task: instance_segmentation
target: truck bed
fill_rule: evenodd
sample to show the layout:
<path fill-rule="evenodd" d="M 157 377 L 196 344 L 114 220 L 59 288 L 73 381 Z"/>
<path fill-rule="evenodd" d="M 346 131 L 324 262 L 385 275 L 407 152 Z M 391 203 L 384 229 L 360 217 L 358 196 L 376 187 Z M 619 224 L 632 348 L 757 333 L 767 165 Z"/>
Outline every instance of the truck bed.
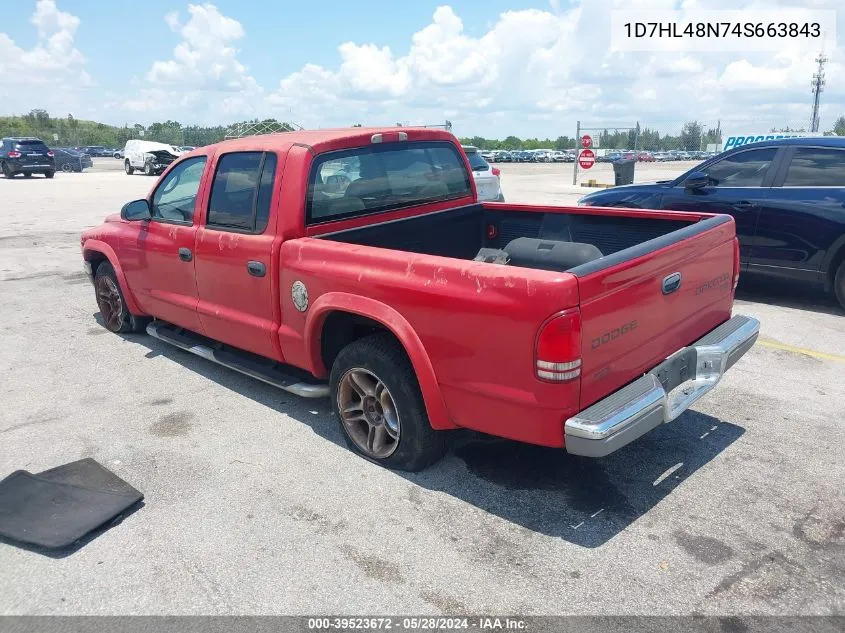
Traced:
<path fill-rule="evenodd" d="M 297 279 L 310 279 L 318 296 L 324 288 L 353 295 L 363 294 L 393 307 L 420 339 L 429 354 L 452 423 L 534 443 L 557 446 L 563 445 L 563 420 L 650 371 L 677 350 L 695 341 L 731 317 L 736 243 L 733 222 L 730 216 L 620 209 L 550 207 L 496 204 L 477 204 L 339 231 L 330 231 L 282 244 L 282 287 L 288 287 Z M 581 380 L 556 385 L 537 379 L 533 374 L 535 341 L 541 323 L 565 310 L 577 310 L 581 330 Z M 597 247 L 599 257 L 564 270 L 473 261 L 482 248 L 503 249 L 514 239 L 527 237 L 550 242 L 582 242 Z M 516 424 L 526 406 L 549 406 L 547 413 Z M 296 335 L 282 332 L 282 349 L 295 347 Z M 667 280 L 678 279 L 677 287 L 664 288 Z"/>
<path fill-rule="evenodd" d="M 627 209 L 624 216 L 620 213 L 597 213 L 595 209 L 530 206 L 501 204 L 491 205 L 477 204 L 344 231 L 326 235 L 326 239 L 347 243 L 468 260 L 474 259 L 482 248 L 503 249 L 513 240 L 519 238 L 535 238 L 545 240 L 592 244 L 604 257 L 664 236 L 698 222 L 700 218 L 692 215 L 683 218 L 667 219 L 665 214 L 633 216 Z"/>

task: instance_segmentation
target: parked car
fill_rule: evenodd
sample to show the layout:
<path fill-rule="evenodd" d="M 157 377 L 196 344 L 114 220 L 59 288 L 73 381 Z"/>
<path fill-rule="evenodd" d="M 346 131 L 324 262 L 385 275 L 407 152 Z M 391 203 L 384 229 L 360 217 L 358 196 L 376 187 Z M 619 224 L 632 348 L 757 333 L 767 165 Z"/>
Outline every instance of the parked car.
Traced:
<path fill-rule="evenodd" d="M 671 160 L 671 155 L 666 152 L 655 152 L 653 155 L 654 160 L 657 162 L 666 162 Z"/>
<path fill-rule="evenodd" d="M 7 137 L 2 139 L 2 145 L 0 145 L 0 169 L 6 178 L 12 178 L 20 172 L 26 177 L 30 177 L 35 173 L 41 173 L 47 178 L 53 178 L 56 169 L 53 151 L 49 149 L 41 139 L 34 137 Z"/>
<path fill-rule="evenodd" d="M 499 169 L 490 166 L 475 146 L 461 146 L 467 156 L 475 183 L 478 199 L 481 201 L 495 201 L 502 202 L 504 199 L 501 187 L 500 177 L 501 173 Z"/>
<path fill-rule="evenodd" d="M 82 172 L 85 168 L 89 168 L 93 166 L 93 162 L 90 155 L 75 150 L 70 148 L 53 148 L 55 165 L 56 169 L 65 172 Z"/>
<path fill-rule="evenodd" d="M 86 146 L 81 150 L 90 156 L 95 157 L 106 157 L 112 155 L 112 151 L 103 146 Z"/>
<path fill-rule="evenodd" d="M 120 149 L 115 149 L 112 153 L 113 158 L 118 159 L 123 159 L 125 155 L 124 150 Z"/>
<path fill-rule="evenodd" d="M 655 158 L 653 154 L 647 151 L 641 151 L 636 154 L 636 160 L 639 162 L 654 162 Z"/>
<path fill-rule="evenodd" d="M 660 183 L 623 186 L 593 193 L 581 199 L 578 204 L 590 206 L 640 208 L 719 213 L 733 215 L 740 244 L 742 270 L 746 274 L 778 280 L 793 280 L 818 286 L 835 295 L 841 305 L 845 308 L 845 137 L 814 137 L 773 140 L 744 145 L 709 159 L 674 180 Z"/>
<path fill-rule="evenodd" d="M 128 140 L 124 149 L 124 167 L 126 175 L 132 175 L 135 170 L 143 171 L 144 175 L 159 175 L 182 153 L 179 149 L 167 144 L 142 140 Z"/>
<path fill-rule="evenodd" d="M 225 141 L 180 158 L 168 168 L 147 197 L 125 204 L 120 214 L 81 234 L 82 255 L 105 326 L 114 332 L 143 331 L 170 344 L 298 395 L 329 398 L 350 449 L 378 465 L 416 471 L 436 461 L 445 451 L 444 429 L 466 428 L 588 456 L 605 456 L 680 414 L 718 383 L 721 376 L 754 344 L 760 328 L 756 319 L 731 314 L 740 261 L 733 223 L 727 215 L 663 212 L 649 218 L 619 209 L 580 211 L 576 208 L 479 203 L 473 193 L 466 159 L 455 137 L 442 129 L 409 128 L 314 130 Z M 356 176 L 343 191 L 325 191 L 324 174 L 336 174 L 341 161 L 349 161 Z"/>

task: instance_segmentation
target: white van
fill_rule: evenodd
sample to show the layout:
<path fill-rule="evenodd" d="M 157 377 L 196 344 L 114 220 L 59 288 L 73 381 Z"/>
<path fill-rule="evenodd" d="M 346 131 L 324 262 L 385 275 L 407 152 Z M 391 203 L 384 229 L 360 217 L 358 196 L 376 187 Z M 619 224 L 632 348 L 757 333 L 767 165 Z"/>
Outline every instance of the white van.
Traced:
<path fill-rule="evenodd" d="M 132 175 L 136 169 L 147 175 L 159 175 L 183 152 L 171 145 L 155 142 L 135 139 L 127 141 L 124 148 L 124 166 L 126 175 Z"/>

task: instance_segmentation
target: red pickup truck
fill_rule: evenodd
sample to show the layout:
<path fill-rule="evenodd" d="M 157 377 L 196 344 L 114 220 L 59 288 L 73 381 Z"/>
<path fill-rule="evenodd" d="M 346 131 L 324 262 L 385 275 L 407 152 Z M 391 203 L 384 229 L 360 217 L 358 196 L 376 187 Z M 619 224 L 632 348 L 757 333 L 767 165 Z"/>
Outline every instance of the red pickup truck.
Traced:
<path fill-rule="evenodd" d="M 409 128 L 298 131 L 231 140 L 185 153 L 165 171 L 147 198 L 127 203 L 120 212 L 81 236 L 82 253 L 106 327 L 115 332 L 142 332 L 303 397 L 330 397 L 349 447 L 367 458 L 395 469 L 419 470 L 443 455 L 445 430 L 464 428 L 589 456 L 604 456 L 677 416 L 717 383 L 725 371 L 755 343 L 760 326 L 756 320 L 731 314 L 739 270 L 739 251 L 732 217 L 686 212 L 478 203 L 468 160 L 453 135 L 440 130 Z"/>

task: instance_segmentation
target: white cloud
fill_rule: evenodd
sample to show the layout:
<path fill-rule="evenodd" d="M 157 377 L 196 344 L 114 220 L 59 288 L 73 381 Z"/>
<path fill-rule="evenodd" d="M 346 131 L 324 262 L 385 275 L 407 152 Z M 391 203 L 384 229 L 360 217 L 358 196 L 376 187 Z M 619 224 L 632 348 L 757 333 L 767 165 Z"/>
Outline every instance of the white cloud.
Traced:
<path fill-rule="evenodd" d="M 22 49 L 7 33 L 0 33 L 0 84 L 4 110 L 14 112 L 60 104 L 65 105 L 76 97 L 76 87 L 91 84 L 91 77 L 84 70 L 85 58 L 75 46 L 74 39 L 81 20 L 75 16 L 59 10 L 53 0 L 39 0 L 29 21 L 36 30 L 36 43 L 31 49 Z M 48 87 L 52 90 L 38 89 L 38 86 Z M 27 90 L 21 91 L 20 86 L 28 86 Z M 37 102 L 33 102 L 32 96 L 37 95 Z M 64 92 L 60 98 L 54 94 Z"/>
<path fill-rule="evenodd" d="M 678 126 L 692 117 L 714 122 L 756 120 L 762 125 L 805 125 L 810 113 L 809 83 L 815 54 L 782 49 L 779 53 L 717 53 L 673 52 L 623 53 L 609 51 L 610 11 L 616 8 L 705 8 L 753 9 L 789 4 L 772 0 L 716 0 L 706 3 L 687 0 L 618 0 L 611 2 L 585 0 L 579 3 L 548 2 L 551 10 L 531 9 L 503 12 L 487 31 L 476 38 L 467 34 L 460 16 L 449 6 L 437 7 L 430 23 L 411 36 L 408 51 L 399 55 L 376 42 L 343 44 L 339 47 L 340 63 L 335 67 L 309 65 L 283 78 L 267 102 L 310 126 L 343 125 L 356 121 L 375 124 L 406 120 L 425 124 L 451 118 L 460 133 L 498 135 L 512 134 L 571 135 L 576 118 L 594 125 L 631 124 L 636 121 L 664 127 Z M 841 45 L 830 52 L 823 112 L 845 111 L 845 48 Z M 845 12 L 839 11 L 839 31 L 845 39 Z M 832 8 L 834 2 L 816 1 L 814 8 Z"/>
<path fill-rule="evenodd" d="M 181 25 L 179 14 L 173 11 L 165 16 L 165 21 L 171 29 L 179 34 L 184 39 L 174 48 L 172 60 L 154 62 L 146 77 L 151 84 L 162 85 L 176 85 L 188 89 L 207 89 L 227 91 L 236 91 L 250 87 L 255 81 L 247 74 L 247 68 L 237 60 L 237 51 L 231 44 L 244 37 L 243 27 L 238 21 L 222 15 L 213 4 L 188 5 L 189 20 Z"/>
<path fill-rule="evenodd" d="M 810 112 L 809 83 L 816 53 L 784 48 L 776 53 L 610 52 L 610 12 L 615 8 L 720 8 L 749 10 L 795 5 L 789 0 L 537 0 L 537 8 L 505 11 L 478 24 L 466 24 L 463 16 L 449 5 L 437 6 L 428 22 L 417 26 L 404 43 L 353 40 L 337 43 L 335 63 L 307 63 L 281 77 L 257 81 L 246 65 L 240 46 L 251 37 L 244 25 L 212 4 L 192 4 L 159 17 L 164 38 L 170 33 L 172 55 L 149 59 L 146 72 L 95 97 L 91 91 L 88 106 L 103 119 L 123 121 L 127 115 L 143 120 L 174 118 L 187 123 L 223 123 L 248 117 L 278 116 L 312 127 L 363 124 L 438 123 L 449 118 L 459 134 L 554 136 L 573 133 L 575 119 L 589 126 L 643 124 L 674 130 L 693 117 L 706 122 L 755 121 L 762 125 L 806 125 Z M 92 81 L 75 41 L 80 19 L 59 10 L 53 0 L 39 0 L 31 20 L 38 39 L 27 51 L 0 32 L 0 86 L 6 110 L 21 111 L 51 103 L 58 78 L 73 85 L 70 104 Z M 822 101 L 823 125 L 845 111 L 845 11 L 838 11 L 839 47 L 828 44 L 827 86 Z M 840 0 L 811 0 L 813 8 L 834 8 Z M 38 87 L 24 92 L 12 88 L 23 83 Z M 262 50 L 275 42 L 260 42 L 252 48 Z M 59 110 L 70 108 L 63 94 Z M 154 51 L 166 50 L 157 39 Z"/>
<path fill-rule="evenodd" d="M 163 17 L 167 26 L 182 38 L 174 48 L 171 60 L 153 62 L 140 85 L 138 94 L 123 101 L 120 105 L 127 110 L 136 113 L 155 113 L 157 117 L 182 117 L 194 122 L 220 122 L 245 116 L 258 116 L 260 108 L 255 105 L 263 102 L 263 90 L 238 58 L 239 50 L 233 45 L 244 37 L 245 32 L 240 22 L 223 14 L 212 4 L 189 4 L 188 9 L 188 20 L 182 24 L 179 12 L 169 12 Z"/>

